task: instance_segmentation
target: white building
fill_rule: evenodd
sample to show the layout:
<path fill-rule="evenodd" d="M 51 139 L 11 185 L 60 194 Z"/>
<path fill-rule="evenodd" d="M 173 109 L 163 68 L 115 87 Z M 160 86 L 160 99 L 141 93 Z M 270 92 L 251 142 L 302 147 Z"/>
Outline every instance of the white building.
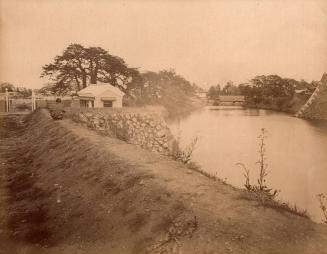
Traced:
<path fill-rule="evenodd" d="M 122 107 L 122 101 L 124 94 L 120 89 L 109 84 L 105 83 L 100 83 L 96 84 L 92 84 L 83 89 L 78 92 L 78 94 L 80 101 L 80 106 L 83 107 L 95 108 L 112 107 L 116 108 L 118 107 Z"/>

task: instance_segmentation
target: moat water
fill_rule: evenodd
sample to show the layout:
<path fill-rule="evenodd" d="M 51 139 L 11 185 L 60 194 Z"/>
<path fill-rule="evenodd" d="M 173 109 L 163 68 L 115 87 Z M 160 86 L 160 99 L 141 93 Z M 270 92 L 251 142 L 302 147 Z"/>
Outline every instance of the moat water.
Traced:
<path fill-rule="evenodd" d="M 313 220 L 320 222 L 322 218 L 322 214 L 316 196 L 319 193 L 327 194 L 327 124 L 322 122 L 299 119 L 287 114 L 267 110 L 245 109 L 238 107 L 208 107 L 183 118 L 173 120 L 168 124 L 176 138 L 179 134 L 183 146 L 189 145 L 194 138 L 199 138 L 192 156 L 192 160 L 201 166 L 203 170 L 210 172 L 225 180 L 232 185 L 244 188 L 244 178 L 241 169 L 236 163 L 244 163 L 251 171 L 251 183 L 256 184 L 259 168 L 257 162 L 259 158 L 259 142 L 257 138 L 262 127 L 267 130 L 266 147 L 266 152 L 269 174 L 267 178 L 267 185 L 281 191 L 277 198 L 307 211 Z"/>

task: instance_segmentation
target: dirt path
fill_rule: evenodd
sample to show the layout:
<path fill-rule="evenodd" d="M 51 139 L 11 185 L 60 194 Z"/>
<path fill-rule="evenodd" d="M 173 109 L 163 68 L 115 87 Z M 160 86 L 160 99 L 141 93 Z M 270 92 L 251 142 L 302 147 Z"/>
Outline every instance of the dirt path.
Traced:
<path fill-rule="evenodd" d="M 99 135 L 67 120 L 55 122 L 44 112 L 38 112 L 21 123 L 18 119 L 5 119 L 1 123 L 0 131 L 1 143 L 0 149 L 1 177 L 0 189 L 1 199 L 0 222 L 1 251 L 5 253 L 155 253 L 327 253 L 327 227 L 313 223 L 309 220 L 287 212 L 264 207 L 254 200 L 250 200 L 245 192 L 212 180 L 199 173 L 188 169 L 164 156 L 156 155 L 120 141 Z"/>
<path fill-rule="evenodd" d="M 26 123 L 24 123 L 25 114 L 7 114 L 0 117 L 0 195 L 0 253 L 43 253 L 41 246 L 47 236 L 47 232 L 42 224 L 46 224 L 45 213 L 42 207 L 43 201 L 42 197 L 43 193 L 41 189 L 37 188 L 35 183 L 37 180 L 34 176 L 31 166 L 33 162 L 33 158 L 27 155 L 25 139 L 21 139 L 26 131 Z M 22 241 L 17 239 L 25 239 Z"/>

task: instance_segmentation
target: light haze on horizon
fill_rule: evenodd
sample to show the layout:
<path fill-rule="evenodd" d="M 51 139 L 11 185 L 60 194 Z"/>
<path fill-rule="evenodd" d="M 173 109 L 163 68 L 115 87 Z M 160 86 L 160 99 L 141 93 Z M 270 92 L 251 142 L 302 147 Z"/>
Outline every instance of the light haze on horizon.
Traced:
<path fill-rule="evenodd" d="M 136 67 L 143 71 L 155 71 L 172 68 L 187 79 L 205 88 L 219 83 L 223 85 L 230 80 L 237 84 L 247 81 L 257 75 L 277 74 L 283 77 L 310 80 L 319 80 L 327 68 L 327 0 L 256 0 L 200 1 L 77 1 L 27 0 L 23 1 L 9 0 L 0 0 L 0 82 L 9 82 L 15 85 L 36 88 L 40 87 L 48 80 L 39 78 L 43 65 L 48 64 L 71 43 L 79 43 L 85 46 L 98 46 L 108 50 L 110 54 L 122 57 L 130 67 Z"/>

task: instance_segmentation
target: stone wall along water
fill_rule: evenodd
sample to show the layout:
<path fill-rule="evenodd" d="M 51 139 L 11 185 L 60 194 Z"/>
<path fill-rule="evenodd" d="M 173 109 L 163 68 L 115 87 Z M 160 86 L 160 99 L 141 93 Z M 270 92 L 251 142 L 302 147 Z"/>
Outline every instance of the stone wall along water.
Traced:
<path fill-rule="evenodd" d="M 294 115 L 297 117 L 305 118 L 309 119 L 326 120 L 327 120 L 327 74 L 324 74 L 316 89 L 304 106 Z"/>
<path fill-rule="evenodd" d="M 89 128 L 97 131 L 105 135 L 117 138 L 131 144 L 138 145 L 145 149 L 162 154 L 167 155 L 171 154 L 174 144 L 174 139 L 166 123 L 163 118 L 153 112 L 144 110 L 127 108 L 121 108 L 117 109 L 72 109 L 66 114 L 76 122 L 82 123 Z"/>

